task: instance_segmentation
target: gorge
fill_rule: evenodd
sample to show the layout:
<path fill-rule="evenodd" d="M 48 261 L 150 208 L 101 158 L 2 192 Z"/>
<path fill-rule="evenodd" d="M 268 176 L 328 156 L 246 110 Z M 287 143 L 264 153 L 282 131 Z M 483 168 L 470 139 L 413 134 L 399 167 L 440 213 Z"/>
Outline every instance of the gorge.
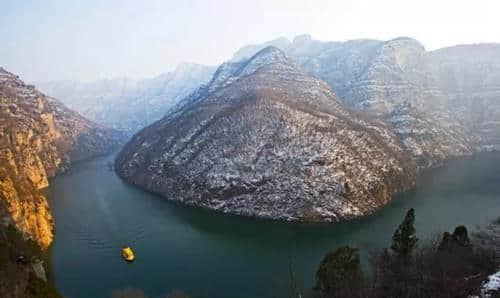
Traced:
<path fill-rule="evenodd" d="M 16 76 L 0 67 L 0 221 L 3 239 L 7 237 L 4 231 L 11 227 L 20 232 L 25 238 L 35 241 L 44 251 L 49 247 L 53 239 L 53 221 L 47 198 L 40 190 L 48 186 L 50 178 L 67 170 L 70 164 L 108 153 L 119 145 L 121 141 L 119 133 L 90 122 L 78 114 L 68 109 L 57 100 L 46 96 L 39 92 L 32 86 L 25 84 Z M 3 262 L 2 267 L 18 273 L 8 273 L 2 270 L 0 274 L 3 280 L 0 286 L 0 293 L 18 296 L 30 296 L 26 289 L 29 284 L 21 282 L 28 279 L 31 269 L 13 263 L 9 265 Z M 11 252 L 6 261 L 14 254 L 23 255 L 23 251 L 13 252 L 17 247 L 12 247 L 2 239 L 2 253 Z M 46 280 L 43 272 L 39 277 Z"/>
<path fill-rule="evenodd" d="M 218 68 L 184 63 L 174 71 L 146 80 L 105 80 L 87 84 L 55 82 L 37 84 L 48 96 L 0 67 L 0 224 L 3 232 L 13 229 L 54 257 L 54 277 L 57 290 L 71 297 L 109 297 L 114 290 L 129 287 L 142 289 L 149 295 L 164 295 L 166 290 L 180 289 L 199 297 L 231 297 L 242 286 L 246 295 L 286 296 L 289 261 L 294 258 L 303 288 L 310 289 L 313 269 L 327 248 L 349 241 L 363 248 L 386 246 L 387 238 L 383 231 L 393 228 L 405 208 L 415 207 L 426 238 L 438 229 L 448 230 L 459 224 L 484 225 L 499 217 L 498 178 L 500 139 L 500 44 L 461 45 L 429 52 L 413 38 L 335 42 L 314 41 L 310 36 L 298 36 L 292 41 L 282 38 L 262 44 L 246 46 Z M 8 269 L 0 272 L 0 277 L 9 277 L 8 270 L 14 270 L 16 279 L 0 278 L 0 294 L 13 293 L 13 297 L 32 297 L 28 284 L 34 277 L 46 281 L 47 259 L 32 258 L 26 267 L 15 260 L 27 252 L 7 244 Z M 138 261 L 131 268 L 114 258 L 116 250 L 128 242 L 137 247 Z M 201 272 L 215 275 L 222 285 L 208 281 L 190 286 L 189 280 L 202 280 Z M 95 278 L 104 284 L 87 289 L 81 281 Z M 107 264 L 101 273 L 94 270 L 102 264 Z M 151 278 L 150 271 L 163 273 Z M 164 278 L 171 282 L 162 288 Z M 58 231 L 54 241 L 54 223 Z M 157 195 L 174 202 L 164 202 Z M 177 202 L 196 208 L 186 208 Z M 280 221 L 299 221 L 293 224 Z"/>

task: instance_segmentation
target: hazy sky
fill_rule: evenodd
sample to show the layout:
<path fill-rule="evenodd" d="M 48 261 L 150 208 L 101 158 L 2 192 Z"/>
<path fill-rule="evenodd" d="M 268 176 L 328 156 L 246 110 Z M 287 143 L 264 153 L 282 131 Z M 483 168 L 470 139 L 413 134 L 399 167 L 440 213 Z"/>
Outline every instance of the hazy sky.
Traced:
<path fill-rule="evenodd" d="M 460 43 L 500 42 L 500 0 L 453 1 L 425 0 L 406 1 L 396 0 L 339 1 L 335 0 L 250 0 L 246 1 L 212 0 L 181 0 L 171 1 L 123 0 L 109 1 L 87 0 L 76 1 L 62 0 L 0 0 L 0 66 L 20 75 L 26 81 L 43 81 L 63 79 L 86 80 L 123 76 L 136 78 L 149 77 L 171 70 L 179 63 L 184 61 L 215 65 L 227 60 L 241 46 L 285 36 L 291 39 L 296 35 L 307 33 L 320 40 L 343 40 L 359 38 L 389 39 L 400 36 L 409 36 L 420 40 L 428 50 Z"/>

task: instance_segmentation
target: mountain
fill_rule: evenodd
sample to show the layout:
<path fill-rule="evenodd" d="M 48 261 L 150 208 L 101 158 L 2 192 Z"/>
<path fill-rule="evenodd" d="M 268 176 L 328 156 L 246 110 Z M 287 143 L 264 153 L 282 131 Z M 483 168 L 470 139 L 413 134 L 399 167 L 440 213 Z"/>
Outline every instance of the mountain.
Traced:
<path fill-rule="evenodd" d="M 34 240 L 44 249 L 48 247 L 53 237 L 52 226 L 52 219 L 46 197 L 39 190 L 48 186 L 48 178 L 53 176 L 65 170 L 73 162 L 89 158 L 109 152 L 119 144 L 121 136 L 117 132 L 93 123 L 67 108 L 56 99 L 48 97 L 36 90 L 33 86 L 24 84 L 18 77 L 0 67 L 0 220 L 0 224 L 13 225 L 26 236 Z"/>
<path fill-rule="evenodd" d="M 208 83 L 216 67 L 185 63 L 179 65 L 174 71 L 160 75 L 154 78 L 136 81 L 124 78 L 103 80 L 86 83 L 80 83 L 69 81 L 60 81 L 40 83 L 35 84 L 43 92 L 53 97 L 61 99 L 67 106 L 77 111 L 86 117 L 100 124 L 119 130 L 124 131 L 131 135 L 139 129 L 161 118 L 169 108 L 176 104 L 179 100 L 187 96 L 202 84 Z"/>
<path fill-rule="evenodd" d="M 298 65 L 302 70 L 326 81 L 337 94 L 343 103 L 357 110 L 363 110 L 381 117 L 391 124 L 408 151 L 412 153 L 421 168 L 441 164 L 450 157 L 470 155 L 478 151 L 500 149 L 500 129 L 498 119 L 500 119 L 500 44 L 463 45 L 429 52 L 415 39 L 404 37 L 386 41 L 370 40 L 355 40 L 343 42 L 326 42 L 313 40 L 309 35 L 295 37 L 293 42 L 280 41 L 282 48 Z M 267 43 L 253 45 L 251 49 L 255 51 L 265 47 Z M 250 56 L 253 51 L 243 51 Z M 241 59 L 241 51 L 236 56 Z"/>
<path fill-rule="evenodd" d="M 225 63 L 218 68 L 209 84 L 200 88 L 182 101 L 163 118 L 136 134 L 116 158 L 116 171 L 123 179 L 174 200 L 223 212 L 266 218 L 305 221 L 335 221 L 367 214 L 390 201 L 391 194 L 413 187 L 415 180 L 415 167 L 404 155 L 404 149 L 389 125 L 371 116 L 345 108 L 325 82 L 303 72 L 279 49 L 271 46 L 263 49 L 249 59 Z"/>

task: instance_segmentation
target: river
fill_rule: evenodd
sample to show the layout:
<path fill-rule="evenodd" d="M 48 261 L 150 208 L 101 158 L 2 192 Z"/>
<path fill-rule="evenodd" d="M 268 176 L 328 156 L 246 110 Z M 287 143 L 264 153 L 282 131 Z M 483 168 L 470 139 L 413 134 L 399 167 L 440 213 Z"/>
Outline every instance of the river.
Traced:
<path fill-rule="evenodd" d="M 427 171 L 419 177 L 416 189 L 396 196 L 392 203 L 374 214 L 361 219 L 337 224 L 295 224 L 230 216 L 195 208 L 186 207 L 124 183 L 106 165 L 114 160 L 112 155 L 76 164 L 69 172 L 52 179 L 48 194 L 55 221 L 55 240 L 51 249 L 53 277 L 57 288 L 65 297 L 110 297 L 120 289 L 133 288 L 149 297 L 164 297 L 175 290 L 187 293 L 191 297 L 231 298 L 240 297 L 288 297 L 291 271 L 299 288 L 306 292 L 313 286 L 315 271 L 324 254 L 341 245 L 348 244 L 360 248 L 365 268 L 370 251 L 388 246 L 393 232 L 401 221 L 407 209 L 415 207 L 417 235 L 423 240 L 445 230 L 452 231 L 455 226 L 463 224 L 472 230 L 485 225 L 500 216 L 500 153 L 486 153 L 467 159 L 451 161 L 446 167 Z M 136 255 L 135 263 L 125 263 L 121 256 L 121 247 L 126 244 L 132 246 Z"/>

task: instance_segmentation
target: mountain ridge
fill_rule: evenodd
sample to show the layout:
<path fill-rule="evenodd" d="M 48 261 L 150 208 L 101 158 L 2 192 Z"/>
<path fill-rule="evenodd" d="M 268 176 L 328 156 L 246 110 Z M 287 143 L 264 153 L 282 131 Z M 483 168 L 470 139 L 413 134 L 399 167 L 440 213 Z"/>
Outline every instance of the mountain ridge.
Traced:
<path fill-rule="evenodd" d="M 286 111 L 289 118 L 301 123 L 305 119 L 295 115 L 305 111 L 318 121 L 324 117 L 337 117 L 341 114 L 350 121 L 343 122 L 345 127 L 352 130 L 370 128 L 371 135 L 376 141 L 382 136 L 382 141 L 373 144 L 390 143 L 392 148 L 380 147 L 386 156 L 402 155 L 401 166 L 391 174 L 376 193 L 386 199 L 378 200 L 363 193 L 366 183 L 353 184 L 348 172 L 362 165 L 367 154 L 354 149 L 361 143 L 351 142 L 351 149 L 364 157 L 353 163 L 344 164 L 346 170 L 340 175 L 365 203 L 356 201 L 356 208 L 345 209 L 359 211 L 358 215 L 367 214 L 385 204 L 395 192 L 413 185 L 415 172 L 421 169 L 443 165 L 448 159 L 472 155 L 478 151 L 499 150 L 500 137 L 500 106 L 500 50 L 491 44 L 459 46 L 429 52 L 417 39 L 402 37 L 384 41 L 362 39 L 344 42 L 327 42 L 315 41 L 309 36 L 299 36 L 292 42 L 282 39 L 245 47 L 234 55 L 232 59 L 219 67 L 210 81 L 182 100 L 158 122 L 138 133 L 122 151 L 116 161 L 119 175 L 127 181 L 163 195 L 167 192 L 184 203 L 231 213 L 279 219 L 306 220 L 313 218 L 323 221 L 350 216 L 343 213 L 342 209 L 330 209 L 324 200 L 319 206 L 320 212 L 309 217 L 304 215 L 305 205 L 299 206 L 303 198 L 318 197 L 317 193 L 309 197 L 297 189 L 307 189 L 305 179 L 287 191 L 291 194 L 300 193 L 294 202 L 284 199 L 282 214 L 262 196 L 257 195 L 261 186 L 255 187 L 243 183 L 242 174 L 229 167 L 220 167 L 216 173 L 187 168 L 177 168 L 178 159 L 186 148 L 191 148 L 205 132 L 183 132 L 182 126 L 212 125 L 213 121 L 205 119 L 196 111 L 210 104 L 206 114 L 225 107 L 234 111 L 214 121 L 227 121 L 230 128 L 220 127 L 225 133 L 240 128 L 240 134 L 234 134 L 231 141 L 216 134 L 212 137 L 230 142 L 240 142 L 239 138 L 260 138 L 249 134 L 239 126 L 253 127 L 255 121 L 261 125 Z M 217 176 L 231 173 L 238 178 L 235 183 L 237 189 L 251 189 L 252 194 L 264 207 L 256 207 L 249 194 L 240 194 L 243 204 L 229 197 L 229 208 L 225 201 L 211 202 L 210 197 L 226 198 L 219 191 L 231 189 L 229 181 Z M 240 123 L 231 118 L 245 107 L 233 106 L 245 96 L 266 102 L 268 110 L 245 110 L 250 119 L 238 115 Z M 325 105 L 313 102 L 318 97 L 285 82 L 295 79 L 308 82 L 301 88 L 313 90 L 330 90 L 334 99 Z M 300 104 L 280 103 L 287 108 L 274 109 L 280 97 L 293 101 L 301 96 L 305 98 Z M 267 181 L 291 185 L 285 178 L 274 172 Z M 252 150 L 248 144 L 240 144 L 241 149 L 235 149 L 234 153 L 239 158 Z M 266 52 L 286 57 L 274 64 L 264 58 Z M 326 144 L 342 135 L 342 129 L 336 128 L 336 134 L 322 140 L 319 144 Z M 221 188 L 214 187 L 210 181 L 198 182 L 193 177 L 198 176 L 217 180 Z M 224 156 L 205 161 L 231 162 L 232 156 Z M 323 115 L 329 105 L 334 105 L 337 111 L 329 116 Z M 192 148 L 197 155 L 203 155 L 206 148 Z M 313 156 L 314 152 L 302 152 L 296 156 Z M 339 92 L 339 101 L 329 88 Z M 263 208 L 262 213 L 254 212 L 252 208 Z M 258 113 L 265 113 L 270 118 L 258 117 Z M 150 153 L 157 159 L 142 158 Z M 178 185 L 174 190 L 165 181 Z M 286 208 L 297 203 L 295 211 Z M 286 128 L 299 124 L 287 122 Z M 469 51 L 476 52 L 473 56 L 464 55 Z M 311 140 L 302 140 L 304 148 Z M 185 170 L 190 173 L 187 178 L 182 176 Z M 186 120 L 187 115 L 191 115 L 196 119 Z M 325 174 L 338 177 L 338 172 Z M 267 159 L 272 153 L 263 151 Z M 287 171 L 291 165 L 281 164 Z M 174 173 L 171 178 L 167 172 L 172 169 Z M 271 199 L 274 190 L 267 190 Z M 279 123 L 272 129 L 282 129 Z M 343 157 L 348 157 L 351 153 L 343 152 Z M 181 185 L 191 190 L 187 194 Z M 205 145 L 213 141 L 199 141 Z M 330 185 L 344 185 L 337 181 Z M 193 161 L 198 157 L 185 157 Z M 180 146 L 183 140 L 189 143 Z M 346 205 L 350 201 L 344 197 Z M 269 148 L 276 147 L 272 142 Z M 296 150 L 292 147 L 284 150 Z M 308 131 L 314 135 L 318 132 Z"/>
<path fill-rule="evenodd" d="M 315 221 L 336 221 L 369 213 L 388 202 L 392 193 L 407 189 L 414 184 L 414 175 L 408 161 L 403 158 L 400 144 L 384 123 L 344 110 L 327 84 L 302 72 L 277 48 L 267 47 L 244 63 L 238 63 L 238 67 L 221 66 L 212 79 L 217 88 L 207 87 L 205 92 L 170 115 L 139 132 L 119 154 L 116 160 L 116 172 L 125 180 L 175 200 L 223 212 L 275 219 Z M 371 157 L 360 161 L 354 152 Z M 340 162 L 333 161 L 334 155 L 346 159 Z M 314 148 L 320 148 L 320 152 L 314 152 Z M 393 180 L 389 176 L 398 178 Z"/>
<path fill-rule="evenodd" d="M 426 51 L 424 46 L 414 38 L 400 37 L 386 41 L 368 40 L 358 40 L 342 42 L 330 42 L 316 41 L 309 37 L 301 39 L 300 46 L 289 43 L 284 51 L 292 57 L 301 69 L 326 81 L 336 92 L 343 103 L 357 110 L 364 110 L 383 118 L 389 123 L 394 124 L 395 131 L 406 131 L 400 137 L 421 167 L 438 166 L 442 164 L 449 158 L 471 155 L 478 151 L 498 149 L 500 143 L 499 128 L 495 119 L 500 118 L 500 105 L 497 90 L 500 83 L 498 79 L 500 55 L 499 44 L 490 43 L 466 45 L 459 45 L 431 51 Z M 483 86 L 476 78 L 483 78 L 485 82 L 490 81 L 490 86 Z M 411 124 L 418 124 L 423 129 L 417 129 Z M 477 117 L 473 113 L 481 113 L 483 118 Z M 404 117 L 413 121 L 401 121 Z M 482 106 L 484 101 L 490 109 Z M 410 105 L 413 109 L 401 108 Z M 469 52 L 470 56 L 459 52 Z M 404 111 L 411 114 L 400 115 Z M 476 98 L 479 105 L 473 104 Z M 474 82 L 474 86 L 466 82 Z M 425 128 L 420 125 L 427 123 Z M 462 77 L 469 72 L 468 77 Z M 397 113 L 399 119 L 394 118 Z"/>

